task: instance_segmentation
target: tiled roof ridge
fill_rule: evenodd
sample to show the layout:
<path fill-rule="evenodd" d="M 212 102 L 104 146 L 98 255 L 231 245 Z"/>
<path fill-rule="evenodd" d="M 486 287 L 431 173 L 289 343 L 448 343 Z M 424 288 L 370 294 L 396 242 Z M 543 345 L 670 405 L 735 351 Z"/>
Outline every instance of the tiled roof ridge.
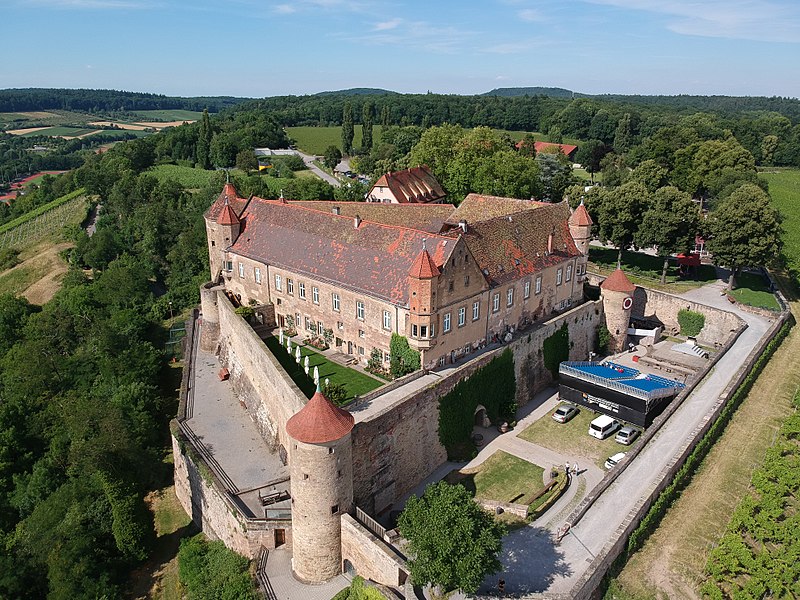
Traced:
<path fill-rule="evenodd" d="M 451 241 L 456 240 L 458 236 L 450 236 L 440 233 L 435 233 L 407 226 L 383 223 L 362 218 L 360 222 L 391 229 L 396 229 L 415 232 L 430 237 L 432 236 L 437 238 L 441 241 Z M 276 200 L 266 199 L 254 196 L 250 199 L 257 199 L 264 202 L 277 205 L 292 206 L 292 207 L 340 218 L 352 221 L 355 217 L 346 215 L 336 214 L 331 211 L 326 211 L 312 207 L 303 206 L 299 206 L 290 202 L 283 202 Z"/>
<path fill-rule="evenodd" d="M 363 202 L 320 200 L 286 200 L 289 205 L 299 205 L 300 203 L 321 202 L 327 203 L 333 206 L 339 206 L 347 204 L 358 204 L 368 206 L 372 204 L 384 207 L 389 207 L 393 210 L 401 208 L 408 210 L 425 208 L 440 210 L 442 206 L 452 206 L 454 211 L 456 207 L 449 204 L 423 203 L 416 204 L 414 203 L 404 203 L 392 204 L 377 202 Z M 318 210 L 311 207 L 305 207 L 314 210 Z"/>

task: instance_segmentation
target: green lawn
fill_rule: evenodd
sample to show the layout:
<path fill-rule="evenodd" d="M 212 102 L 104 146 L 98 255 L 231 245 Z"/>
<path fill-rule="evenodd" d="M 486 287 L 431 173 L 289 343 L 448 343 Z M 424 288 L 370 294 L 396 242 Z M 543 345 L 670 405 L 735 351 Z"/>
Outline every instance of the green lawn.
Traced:
<path fill-rule="evenodd" d="M 759 175 L 768 182 L 772 201 L 784 217 L 783 228 L 784 253 L 790 268 L 795 271 L 800 271 L 800 169 L 783 169 L 770 172 L 764 172 Z"/>
<path fill-rule="evenodd" d="M 172 110 L 146 110 L 132 111 L 133 114 L 139 117 L 141 121 L 160 121 L 164 122 L 177 121 L 194 121 L 199 120 L 202 116 L 202 112 L 198 112 L 178 109 Z"/>
<path fill-rule="evenodd" d="M 543 468 L 539 466 L 502 451 L 497 451 L 472 472 L 453 471 L 447 478 L 448 482 L 461 484 L 478 499 L 529 504 L 534 496 L 543 489 Z"/>
<path fill-rule="evenodd" d="M 200 169 L 177 165 L 166 164 L 153 167 L 148 171 L 161 181 L 172 179 L 177 180 L 180 184 L 187 188 L 194 189 L 201 188 L 207 185 L 217 173 L 216 171 Z"/>
<path fill-rule="evenodd" d="M 549 141 L 546 134 L 535 132 L 531 132 L 516 130 L 493 129 L 494 132 L 501 134 L 506 133 L 513 139 L 516 141 L 520 141 L 528 134 L 533 134 L 535 141 Z M 564 137 L 562 143 L 570 145 L 580 145 L 583 141 L 573 138 L 568 138 Z"/>
<path fill-rule="evenodd" d="M 331 384 L 343 384 L 347 390 L 348 395 L 347 402 L 352 401 L 356 395 L 362 395 L 381 386 L 384 382 L 378 380 L 362 372 L 345 367 L 329 360 L 325 356 L 306 346 L 301 346 L 301 364 L 297 364 L 293 354 L 291 358 L 286 351 L 285 347 L 281 347 L 277 338 L 268 336 L 264 341 L 270 350 L 303 393 L 309 398 L 315 393 L 315 387 L 312 376 L 306 376 L 303 366 L 305 356 L 309 356 L 310 374 L 313 374 L 313 367 L 318 365 L 321 383 L 327 378 Z"/>
<path fill-rule="evenodd" d="M 328 146 L 334 145 L 341 150 L 341 126 L 323 127 L 303 126 L 305 127 L 286 127 L 286 134 L 295 141 L 298 149 L 310 154 L 322 155 Z M 356 149 L 361 145 L 362 133 L 362 125 L 354 125 L 354 134 L 353 145 Z M 380 143 L 382 129 L 380 125 L 373 125 L 373 143 L 376 145 Z"/>
<path fill-rule="evenodd" d="M 540 445 L 570 457 L 572 461 L 578 460 L 578 467 L 582 469 L 581 460 L 588 460 L 603 469 L 606 458 L 618 452 L 626 452 L 628 447 L 619 444 L 614 441 L 614 435 L 601 441 L 588 434 L 589 425 L 593 419 L 600 415 L 580 406 L 580 412 L 568 422 L 563 424 L 556 422 L 547 414 L 528 427 L 518 436 L 522 439 Z"/>
<path fill-rule="evenodd" d="M 774 295 L 769 289 L 763 277 L 750 273 L 741 273 L 737 279 L 736 283 L 737 287 L 730 294 L 735 297 L 738 302 L 752 306 L 778 311 L 780 310 L 780 306 Z"/>
<path fill-rule="evenodd" d="M 649 287 L 660 288 L 659 284 L 663 265 L 663 258 L 633 251 L 624 251 L 622 255 L 622 268 L 633 282 Z M 681 291 L 694 287 L 698 287 L 717 279 L 715 267 L 709 265 L 701 265 L 697 275 L 697 279 L 679 277 L 677 263 L 674 259 L 670 259 L 670 266 L 667 273 L 667 284 L 672 284 Z M 593 270 L 603 275 L 608 275 L 616 269 L 618 253 L 616 249 L 591 246 L 589 252 L 589 262 L 593 264 Z M 668 285 L 665 289 L 670 289 Z"/>

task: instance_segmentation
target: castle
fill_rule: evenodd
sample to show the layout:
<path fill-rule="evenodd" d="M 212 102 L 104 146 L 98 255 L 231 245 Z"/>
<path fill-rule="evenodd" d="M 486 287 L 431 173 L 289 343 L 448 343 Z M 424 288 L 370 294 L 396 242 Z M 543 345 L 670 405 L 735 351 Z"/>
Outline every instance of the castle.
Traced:
<path fill-rule="evenodd" d="M 566 202 L 555 204 L 471 194 L 457 207 L 447 204 L 390 204 L 271 200 L 241 197 L 229 182 L 205 215 L 212 282 L 224 282 L 226 291 L 241 304 L 273 305 L 277 324 L 313 336 L 328 331 L 337 349 L 365 364 L 376 349 L 387 366 L 392 333 L 406 337 L 411 347 L 420 353 L 423 369 L 446 365 L 529 324 L 566 309 L 581 301 L 592 221 L 582 204 L 572 214 Z"/>

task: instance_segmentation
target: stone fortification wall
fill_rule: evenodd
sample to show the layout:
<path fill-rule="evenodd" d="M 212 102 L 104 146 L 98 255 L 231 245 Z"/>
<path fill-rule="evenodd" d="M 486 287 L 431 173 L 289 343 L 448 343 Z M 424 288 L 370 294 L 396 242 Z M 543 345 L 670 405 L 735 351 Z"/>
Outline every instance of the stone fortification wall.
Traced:
<path fill-rule="evenodd" d="M 438 438 L 439 398 L 452 390 L 458 384 L 507 348 L 502 346 L 477 357 L 423 389 L 411 392 L 369 418 L 357 423 L 353 431 L 354 485 L 354 499 L 356 504 L 371 515 L 381 515 L 446 461 L 448 455 Z M 566 323 L 569 330 L 570 347 L 569 359 L 585 359 L 593 346 L 597 327 L 602 321 L 602 303 L 589 302 L 522 332 L 507 346 L 513 350 L 517 385 L 516 401 L 520 406 L 525 404 L 537 393 L 552 383 L 552 376 L 545 366 L 541 349 L 543 341 Z"/>
<path fill-rule="evenodd" d="M 399 587 L 404 585 L 408 576 L 408 569 L 404 560 L 391 549 L 388 545 L 359 523 L 351 516 L 345 513 L 341 520 L 342 559 L 350 562 L 360 576 L 383 585 Z"/>
<path fill-rule="evenodd" d="M 304 406 L 307 399 L 253 330 L 235 311 L 227 297 L 220 291 L 216 294 L 220 326 L 220 358 L 230 371 L 234 391 L 254 419 L 260 431 L 267 441 L 271 443 L 276 441 L 286 447 L 288 443 L 285 428 L 286 421 Z"/>
<path fill-rule="evenodd" d="M 270 549 L 275 547 L 275 529 L 284 529 L 287 543 L 291 543 L 291 525 L 289 521 L 269 521 L 244 518 L 222 485 L 207 466 L 192 452 L 190 442 L 183 437 L 178 428 L 177 423 L 173 421 L 173 431 L 172 440 L 174 463 L 174 477 L 176 494 L 183 508 L 209 538 L 222 540 L 227 547 L 249 558 L 255 558 L 262 546 Z"/>

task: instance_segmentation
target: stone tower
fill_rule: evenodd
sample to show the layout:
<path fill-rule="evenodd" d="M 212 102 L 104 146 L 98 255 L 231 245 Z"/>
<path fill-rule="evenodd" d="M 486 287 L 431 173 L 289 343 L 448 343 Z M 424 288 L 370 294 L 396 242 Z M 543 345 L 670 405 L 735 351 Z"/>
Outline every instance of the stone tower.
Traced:
<path fill-rule="evenodd" d="M 205 351 L 213 351 L 218 341 L 220 332 L 219 311 L 217 301 L 217 290 L 222 289 L 211 282 L 204 284 L 200 289 L 201 297 L 202 325 L 200 340 L 200 347 Z"/>
<path fill-rule="evenodd" d="M 425 351 L 433 345 L 431 338 L 431 331 L 433 316 L 435 312 L 434 299 L 434 293 L 437 279 L 441 272 L 427 251 L 423 239 L 423 247 L 409 270 L 408 280 L 409 290 L 409 309 L 410 331 L 406 332 L 413 344 L 420 352 L 421 365 L 425 365 Z"/>
<path fill-rule="evenodd" d="M 286 422 L 286 430 L 290 438 L 289 456 L 292 504 L 292 540 L 293 547 L 292 570 L 299 580 L 311 583 L 323 583 L 342 572 L 341 543 L 341 515 L 352 511 L 353 497 L 352 450 L 351 433 L 355 420 L 350 413 L 337 407 L 323 395 L 319 388 L 306 405 Z"/>
<path fill-rule="evenodd" d="M 577 247 L 584 256 L 588 256 L 589 244 L 591 237 L 591 229 L 593 222 L 584 204 L 582 198 L 579 206 L 573 211 L 569 218 L 569 229 Z"/>
<path fill-rule="evenodd" d="M 608 351 L 612 353 L 618 353 L 625 349 L 635 286 L 630 281 L 621 269 L 617 269 L 601 283 L 601 295 L 603 302 L 606 324 L 611 336 Z"/>
<path fill-rule="evenodd" d="M 234 206 L 241 208 L 245 200 L 240 198 L 233 184 L 226 183 L 220 195 L 207 212 L 205 216 L 211 276 L 212 281 L 216 281 L 225 265 L 226 249 L 234 243 L 238 237 L 241 230 L 241 223 Z"/>

